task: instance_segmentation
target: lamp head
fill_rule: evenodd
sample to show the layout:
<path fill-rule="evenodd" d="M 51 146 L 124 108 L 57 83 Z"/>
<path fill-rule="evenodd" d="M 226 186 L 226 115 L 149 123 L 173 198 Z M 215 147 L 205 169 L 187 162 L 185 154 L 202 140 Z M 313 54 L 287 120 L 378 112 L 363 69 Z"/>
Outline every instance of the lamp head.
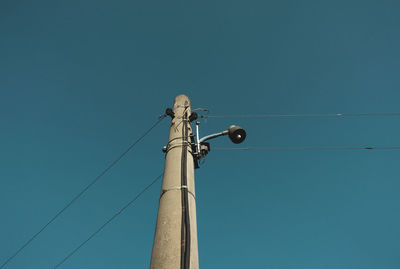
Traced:
<path fill-rule="evenodd" d="M 229 127 L 228 132 L 229 137 L 233 143 L 237 144 L 241 143 L 245 140 L 246 136 L 246 133 L 244 129 L 243 129 L 239 126 L 238 126 L 233 125 Z"/>

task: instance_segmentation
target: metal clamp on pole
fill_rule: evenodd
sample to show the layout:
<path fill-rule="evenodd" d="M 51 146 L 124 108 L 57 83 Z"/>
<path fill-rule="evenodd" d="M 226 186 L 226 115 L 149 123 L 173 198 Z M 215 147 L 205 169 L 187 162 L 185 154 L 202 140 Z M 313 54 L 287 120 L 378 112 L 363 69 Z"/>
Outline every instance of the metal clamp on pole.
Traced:
<path fill-rule="evenodd" d="M 190 191 L 186 185 L 182 185 L 184 186 L 171 187 L 171 188 L 164 189 L 161 191 L 160 200 L 162 196 L 167 192 L 173 190 L 178 190 L 187 189 L 188 193 L 190 193 L 193 197 L 194 198 L 195 198 L 195 194 Z"/>

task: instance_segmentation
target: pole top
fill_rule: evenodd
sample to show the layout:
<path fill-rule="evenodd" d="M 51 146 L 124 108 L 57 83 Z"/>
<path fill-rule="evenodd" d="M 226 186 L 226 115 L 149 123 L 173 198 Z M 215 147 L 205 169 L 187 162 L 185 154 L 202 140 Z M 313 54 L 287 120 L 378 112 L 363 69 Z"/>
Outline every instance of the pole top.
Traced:
<path fill-rule="evenodd" d="M 189 97 L 183 94 L 179 94 L 181 95 L 176 96 L 174 102 L 174 107 L 185 107 L 190 106 L 190 101 Z"/>

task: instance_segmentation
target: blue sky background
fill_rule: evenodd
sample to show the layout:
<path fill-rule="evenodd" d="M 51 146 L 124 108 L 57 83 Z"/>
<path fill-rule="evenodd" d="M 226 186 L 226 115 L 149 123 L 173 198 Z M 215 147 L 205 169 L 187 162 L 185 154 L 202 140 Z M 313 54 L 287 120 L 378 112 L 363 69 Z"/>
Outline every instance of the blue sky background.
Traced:
<path fill-rule="evenodd" d="M 400 2 L 395 0 L 297 1 L 239 1 L 233 0 L 205 1 L 136 1 L 118 0 L 20 1 L 2 0 L 0 4 L 0 120 L 1 124 L 0 187 L 0 264 L 4 261 L 155 121 L 181 92 L 191 97 L 193 107 L 207 107 L 211 114 L 399 112 L 400 84 Z M 343 269 L 400 268 L 400 213 L 399 151 L 211 151 L 204 166 L 196 172 L 200 268 Z M 11 262 L 4 268 L 52 268 L 126 202 L 163 171 L 164 159 L 161 149 L 167 140 L 169 123 L 166 119 L 149 136 Z M 211 119 L 201 123 L 202 135 L 222 130 L 234 123 L 244 127 L 249 135 L 243 146 L 399 146 L 400 126 L 398 117 L 372 117 L 368 118 Z M 160 188 L 159 183 L 59 268 L 149 268 Z M 212 147 L 232 146 L 227 138 L 212 141 Z"/>

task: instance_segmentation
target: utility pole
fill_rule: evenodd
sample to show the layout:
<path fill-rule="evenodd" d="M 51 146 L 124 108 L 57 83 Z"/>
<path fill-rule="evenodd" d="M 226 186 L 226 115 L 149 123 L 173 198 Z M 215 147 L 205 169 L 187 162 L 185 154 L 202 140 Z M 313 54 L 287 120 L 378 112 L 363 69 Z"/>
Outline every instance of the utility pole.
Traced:
<path fill-rule="evenodd" d="M 191 112 L 190 101 L 188 97 L 184 95 L 180 95 L 175 98 L 173 109 L 166 112 L 172 117 L 168 143 L 165 150 L 166 154 L 164 173 L 158 211 L 157 221 L 150 268 L 155 269 L 198 269 L 198 253 L 195 192 L 194 175 L 194 163 L 191 145 L 192 129 L 190 120 Z"/>
<path fill-rule="evenodd" d="M 168 143 L 163 150 L 166 154 L 165 166 L 161 192 L 154 240 L 151 260 L 150 269 L 199 269 L 197 234 L 195 190 L 194 175 L 194 168 L 199 168 L 199 160 L 207 155 L 210 150 L 210 145 L 207 141 L 221 136 L 228 135 L 232 142 L 236 144 L 243 142 L 246 137 L 246 133 L 241 127 L 233 125 L 226 130 L 219 133 L 208 135 L 200 139 L 199 134 L 199 126 L 200 122 L 196 122 L 196 142 L 193 134 L 192 125 L 192 121 L 197 120 L 197 113 L 191 113 L 190 101 L 188 97 L 184 95 L 180 95 L 175 98 L 173 109 L 167 108 L 166 115 L 172 117 Z"/>

